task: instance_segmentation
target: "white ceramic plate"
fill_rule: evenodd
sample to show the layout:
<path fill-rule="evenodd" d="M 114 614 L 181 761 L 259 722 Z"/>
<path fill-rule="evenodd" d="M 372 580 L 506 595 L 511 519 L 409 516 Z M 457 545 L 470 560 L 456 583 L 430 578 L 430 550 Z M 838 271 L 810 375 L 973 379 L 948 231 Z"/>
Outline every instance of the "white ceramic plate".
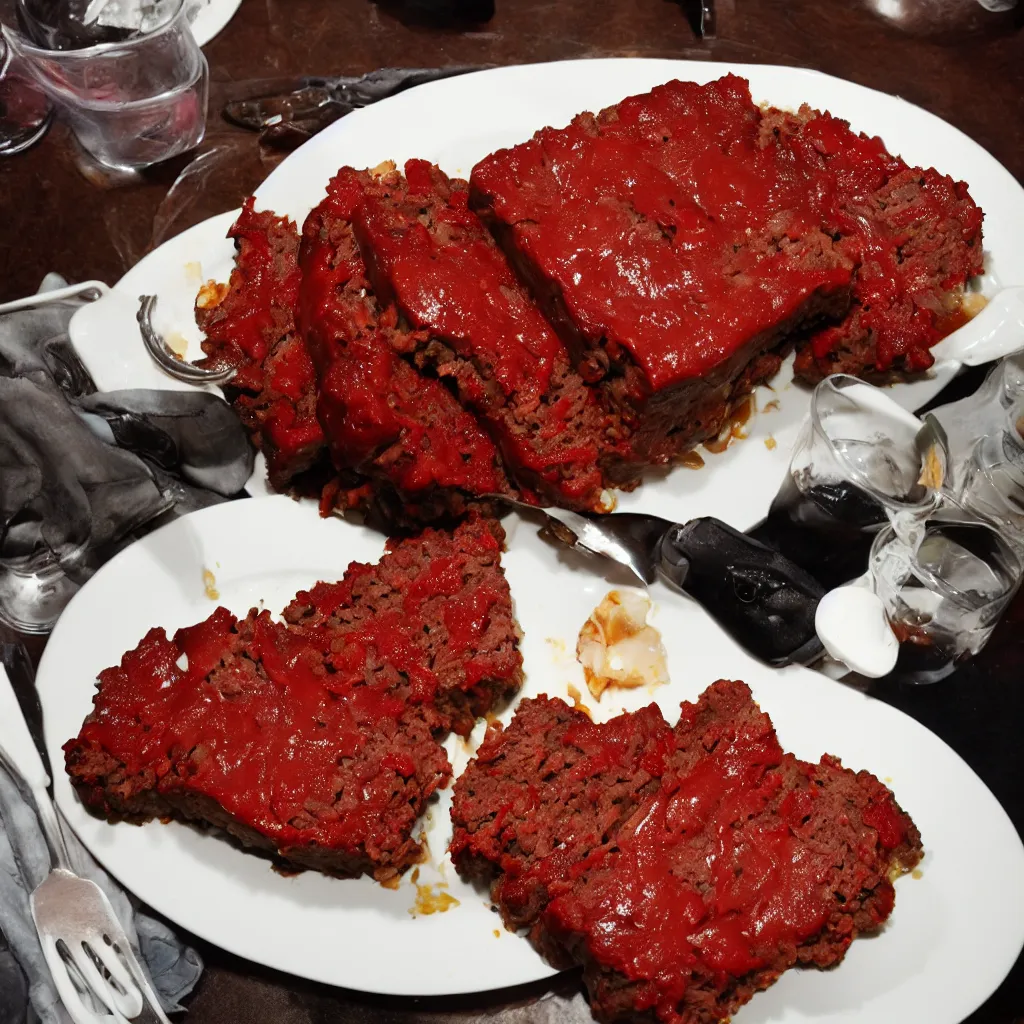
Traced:
<path fill-rule="evenodd" d="M 200 9 L 191 23 L 191 28 L 198 44 L 204 46 L 220 33 L 237 11 L 241 4 L 241 0 L 210 0 Z"/>
<path fill-rule="evenodd" d="M 524 634 L 525 695 L 565 695 L 572 683 L 600 718 L 656 700 L 673 722 L 681 700 L 694 698 L 717 677 L 743 678 L 775 723 L 784 747 L 812 761 L 827 751 L 888 781 L 921 830 L 927 850 L 920 877 L 898 880 L 895 914 L 879 937 L 855 942 L 842 966 L 831 972 L 792 972 L 736 1016 L 737 1024 L 805 1021 L 956 1024 L 994 989 L 1012 964 L 1024 940 L 1024 849 L 1005 812 L 965 762 L 923 726 L 891 707 L 805 669 L 772 671 L 746 657 L 692 602 L 657 585 L 652 591 L 672 682 L 656 691 L 607 692 L 600 705 L 589 698 L 574 656 L 576 634 L 610 583 L 538 539 L 534 526 L 511 518 L 505 564 Z M 406 995 L 452 994 L 527 982 L 553 973 L 524 940 L 501 930 L 484 894 L 459 880 L 444 854 L 449 834 L 447 793 L 428 814 L 431 864 L 423 868 L 421 882 L 444 880 L 461 905 L 435 916 L 410 916 L 416 893 L 408 874 L 395 892 L 367 880 L 340 881 L 309 873 L 287 879 L 273 872 L 268 862 L 180 824 L 109 825 L 88 815 L 59 771 L 55 797 L 68 820 L 90 850 L 133 892 L 180 925 L 235 954 L 294 974 L 355 989 Z M 47 645 L 38 676 L 51 760 L 62 765 L 61 744 L 77 732 L 91 705 L 95 677 L 156 624 L 172 629 L 201 620 L 216 607 L 204 591 L 203 569 L 214 572 L 221 602 L 239 615 L 261 600 L 274 610 L 315 579 L 339 577 L 351 559 L 377 560 L 384 538 L 348 522 L 320 519 L 314 504 L 269 497 L 221 505 L 179 520 L 130 547 L 101 569 L 68 606 Z M 447 746 L 458 774 L 480 736 L 480 726 L 469 744 L 453 738 Z"/>
<path fill-rule="evenodd" d="M 474 163 L 493 149 L 524 140 L 542 126 L 566 124 L 579 111 L 601 107 L 676 77 L 705 82 L 732 71 L 749 79 L 755 99 L 794 109 L 804 101 L 848 119 L 856 129 L 879 135 L 913 164 L 932 165 L 970 183 L 972 195 L 989 214 L 984 226 L 988 268 L 981 288 L 990 295 L 1001 286 L 1024 282 L 1024 248 L 1018 244 L 1016 224 L 1024 223 L 1024 190 L 996 160 L 954 127 L 903 100 L 813 71 L 786 67 L 640 59 L 605 59 L 502 68 L 431 83 L 345 116 L 287 158 L 256 191 L 257 206 L 301 221 L 322 196 L 328 179 L 341 165 L 374 166 L 386 159 L 428 158 L 452 174 L 468 174 Z M 145 258 L 120 281 L 111 297 L 81 311 L 71 325 L 72 338 L 101 388 L 174 385 L 147 359 L 134 317 L 140 293 L 159 295 L 155 323 L 159 330 L 188 339 L 188 358 L 198 358 L 200 337 L 191 313 L 200 279 L 227 279 L 234 251 L 224 236 L 232 216 L 227 213 L 190 229 Z M 750 424 L 747 441 L 708 459 L 707 469 L 653 473 L 643 487 L 619 498 L 619 509 L 650 512 L 678 522 L 700 515 L 715 515 L 744 530 L 763 518 L 785 472 L 796 431 L 808 408 L 808 392 L 790 383 L 786 366 L 771 389 L 760 388 L 755 399 L 760 412 Z M 893 396 L 908 409 L 917 408 L 933 397 L 958 369 L 958 364 L 937 364 L 927 379 L 893 388 Z"/>

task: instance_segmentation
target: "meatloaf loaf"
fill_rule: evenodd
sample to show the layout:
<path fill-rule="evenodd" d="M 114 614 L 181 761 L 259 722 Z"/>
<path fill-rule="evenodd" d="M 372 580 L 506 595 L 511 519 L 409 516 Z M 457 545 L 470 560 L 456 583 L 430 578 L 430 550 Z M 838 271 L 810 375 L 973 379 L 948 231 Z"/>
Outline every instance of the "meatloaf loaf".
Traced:
<path fill-rule="evenodd" d="M 508 729 L 493 727 L 454 790 L 452 857 L 460 875 L 493 880 L 492 895 L 510 927 L 528 927 L 531 941 L 558 967 L 582 964 L 594 1014 L 601 1021 L 663 1021 L 669 1024 L 720 1022 L 794 964 L 828 966 L 841 960 L 854 937 L 877 930 L 894 908 L 893 878 L 916 865 L 922 854 L 919 832 L 885 786 L 867 772 L 854 773 L 827 755 L 814 765 L 782 752 L 768 716 L 758 709 L 745 683 L 718 681 L 694 703 L 683 703 L 678 724 L 670 729 L 655 706 L 596 725 L 558 699 L 523 700 Z"/>
<path fill-rule="evenodd" d="M 290 616 L 302 624 L 279 623 L 255 609 L 241 621 L 220 607 L 206 621 L 168 636 L 155 628 L 116 666 L 101 672 L 93 709 L 77 738 L 65 744 L 66 770 L 89 810 L 112 821 L 175 817 L 213 824 L 249 846 L 274 854 L 290 865 L 344 877 L 367 873 L 387 881 L 418 859 L 422 850 L 412 835 L 425 800 L 451 777 L 451 769 L 440 741 L 452 724 L 467 732 L 467 708 L 484 710 L 519 684 L 521 664 L 509 593 L 499 562 L 500 525 L 473 518 L 452 535 L 438 530 L 391 544 L 378 566 L 353 564 L 339 585 L 320 584 L 298 597 Z"/>
<path fill-rule="evenodd" d="M 848 307 L 852 265 L 820 221 L 815 170 L 760 132 L 761 115 L 744 80 L 731 75 L 707 85 L 674 81 L 594 115 L 582 113 L 566 129 L 542 129 L 527 143 L 486 156 L 472 171 L 470 204 L 490 226 L 572 350 L 585 378 L 604 381 L 605 395 L 633 429 L 632 450 L 643 461 L 664 464 L 721 429 L 733 399 L 779 368 L 778 348 L 796 332 L 825 317 L 840 317 Z"/>
<path fill-rule="evenodd" d="M 224 390 L 266 457 L 269 480 L 275 490 L 285 491 L 294 479 L 312 468 L 325 452 L 324 437 L 316 413 L 316 378 L 305 345 L 296 330 L 295 309 L 299 288 L 298 235 L 294 222 L 267 212 L 255 212 L 253 198 L 249 198 L 229 233 L 237 248 L 236 263 L 227 285 L 208 284 L 200 291 L 196 305 L 196 320 L 206 337 L 201 345 L 206 357 L 198 364 L 206 368 L 234 368 L 237 372 Z"/>
<path fill-rule="evenodd" d="M 304 225 L 300 259 L 299 314 L 300 329 L 319 373 L 318 409 L 336 467 L 344 473 L 355 472 L 369 481 L 368 487 L 338 491 L 337 504 L 362 504 L 370 495 L 391 522 L 432 520 L 446 513 L 462 514 L 469 496 L 510 491 L 497 451 L 490 437 L 439 381 L 419 373 L 397 353 L 412 346 L 393 306 L 382 305 L 373 294 L 350 226 L 353 209 L 362 196 L 362 175 L 345 168 L 329 183 L 326 198 L 311 212 Z"/>
<path fill-rule="evenodd" d="M 848 123 L 804 106 L 797 115 L 775 110 L 768 111 L 762 122 L 762 131 L 771 134 L 828 185 L 822 193 L 823 217 L 838 238 L 837 247 L 856 264 L 851 312 L 839 323 L 822 329 L 798 352 L 796 374 L 809 382 L 839 371 L 865 376 L 921 372 L 932 365 L 931 346 L 961 323 L 959 307 L 966 282 L 982 271 L 982 212 L 971 198 L 966 185 L 931 169 L 909 167 L 904 160 L 887 152 L 882 140 L 853 132 Z"/>
<path fill-rule="evenodd" d="M 600 508 L 604 483 L 597 463 L 609 445 L 614 449 L 616 429 L 572 366 L 564 346 L 521 287 L 498 247 L 467 205 L 468 185 L 420 159 L 407 162 L 404 177 L 396 170 L 360 176 L 364 195 L 353 216 L 354 228 L 376 292 L 383 300 L 394 301 L 415 331 L 392 335 L 415 354 L 417 362 L 453 383 L 462 402 L 481 418 L 497 441 L 511 473 L 522 488 L 538 493 L 544 501 L 584 509 Z"/>

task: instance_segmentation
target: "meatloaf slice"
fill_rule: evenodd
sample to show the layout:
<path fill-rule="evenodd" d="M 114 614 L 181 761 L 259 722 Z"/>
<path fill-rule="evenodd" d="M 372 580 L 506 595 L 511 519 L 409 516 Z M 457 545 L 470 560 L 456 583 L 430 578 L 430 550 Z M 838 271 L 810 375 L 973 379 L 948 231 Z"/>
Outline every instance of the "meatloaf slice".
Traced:
<path fill-rule="evenodd" d="M 546 502 L 583 509 L 601 508 L 604 483 L 598 463 L 614 448 L 622 428 L 608 418 L 572 366 L 564 345 L 525 293 L 498 247 L 467 205 L 468 185 L 420 159 L 407 162 L 404 177 L 395 170 L 360 176 L 364 195 L 353 216 L 354 229 L 377 295 L 394 301 L 415 331 L 392 336 L 424 366 L 453 383 L 463 404 L 481 418 L 499 445 L 510 472 L 522 488 L 535 492 Z"/>
<path fill-rule="evenodd" d="M 829 755 L 812 765 L 781 751 L 769 718 L 757 708 L 745 683 L 718 681 L 693 704 L 683 703 L 679 722 L 640 770 L 629 771 L 621 742 L 609 743 L 621 769 L 602 777 L 559 757 L 560 748 L 573 748 L 564 722 L 580 714 L 553 700 L 524 701 L 517 712 L 531 722 L 490 732 L 480 754 L 456 783 L 453 802 L 455 862 L 461 873 L 478 873 L 484 861 L 497 876 L 491 893 L 510 924 L 529 924 L 531 941 L 556 965 L 582 964 L 594 1014 L 601 1021 L 663 1021 L 669 1024 L 703 1024 L 724 1019 L 794 964 L 828 966 L 841 960 L 853 937 L 877 930 L 894 908 L 893 877 L 913 867 L 921 857 L 920 834 L 885 786 L 867 772 L 853 773 Z M 597 828 L 578 830 L 559 802 L 569 776 L 587 776 L 590 799 L 598 807 L 613 798 L 608 780 L 630 791 L 618 820 L 597 839 Z M 535 880 L 527 913 L 506 898 L 528 876 Z M 566 826 L 554 845 L 538 846 L 534 839 L 549 823 Z M 500 839 L 496 848 L 474 838 L 489 831 Z M 597 730 L 622 729 L 616 718 Z M 537 760 L 536 749 L 552 752 Z"/>
<path fill-rule="evenodd" d="M 522 678 L 522 658 L 518 649 L 519 633 L 513 614 L 511 594 L 499 560 L 505 532 L 497 521 L 471 513 L 452 533 L 429 528 L 413 539 L 389 541 L 386 557 L 377 565 L 353 563 L 339 583 L 319 583 L 308 592 L 300 592 L 284 614 L 287 621 L 314 637 L 326 629 L 328 635 L 371 644 L 388 656 L 416 663 L 409 674 L 417 696 L 433 705 L 455 732 L 467 736 L 478 718 L 520 688 Z"/>
<path fill-rule="evenodd" d="M 633 429 L 634 455 L 647 462 L 666 463 L 721 429 L 733 399 L 778 369 L 778 350 L 797 331 L 822 318 L 840 316 L 848 308 L 851 265 L 819 223 L 814 173 L 780 146 L 766 143 L 759 130 L 761 115 L 744 80 L 731 75 L 706 85 L 674 81 L 594 115 L 582 113 L 565 129 L 544 128 L 526 143 L 485 157 L 471 172 L 470 204 L 490 226 L 572 350 L 583 376 L 604 382 L 606 398 Z"/>
<path fill-rule="evenodd" d="M 319 376 L 318 408 L 335 464 L 342 472 L 356 472 L 369 480 L 369 487 L 342 494 L 339 504 L 362 504 L 370 494 L 391 522 L 428 521 L 445 514 L 461 514 L 473 496 L 510 490 L 495 446 L 487 434 L 439 381 L 421 374 L 396 353 L 410 344 L 394 340 L 406 334 L 393 307 L 378 303 L 366 278 L 366 269 L 351 231 L 351 212 L 361 196 L 360 176 L 344 168 L 328 185 L 326 198 L 311 212 L 304 225 L 300 258 L 299 323 Z"/>
<path fill-rule="evenodd" d="M 901 158 L 887 152 L 882 140 L 853 132 L 848 123 L 804 106 L 797 115 L 774 110 L 767 113 L 761 129 L 775 134 L 781 144 L 828 183 L 826 219 L 839 238 L 838 247 L 856 264 L 851 312 L 839 323 L 819 330 L 797 356 L 796 375 L 812 382 L 837 371 L 865 375 L 921 372 L 932 365 L 931 346 L 961 323 L 960 305 L 966 283 L 982 271 L 982 212 L 971 198 L 966 185 L 931 169 L 911 167 Z"/>
<path fill-rule="evenodd" d="M 365 871 L 384 881 L 417 860 L 421 849 L 411 834 L 425 800 L 451 776 L 450 766 L 433 733 L 438 724 L 431 706 L 413 700 L 411 683 L 380 653 L 352 642 L 331 653 L 255 610 L 240 622 L 222 607 L 204 622 L 168 637 L 162 629 L 151 630 L 136 649 L 101 674 L 93 711 L 76 739 L 65 745 L 67 770 L 83 802 L 93 812 L 112 821 L 175 817 L 210 822 L 252 847 L 274 853 L 293 866 L 349 878 Z"/>
<path fill-rule="evenodd" d="M 77 738 L 65 744 L 66 770 L 88 809 L 112 821 L 175 817 L 209 823 L 293 865 L 347 878 L 364 872 L 386 881 L 417 861 L 422 850 L 412 835 L 426 800 L 452 773 L 440 741 L 452 725 L 468 733 L 473 713 L 514 690 L 521 678 L 518 633 L 500 563 L 501 526 L 473 517 L 453 535 L 435 531 L 393 543 L 378 565 L 353 564 L 340 584 L 320 584 L 298 596 L 283 624 L 256 610 L 240 621 L 221 607 L 204 622 L 168 636 L 156 628 L 116 666 L 101 673 L 92 711 Z"/>
<path fill-rule="evenodd" d="M 270 483 L 275 490 L 286 491 L 293 480 L 316 464 L 325 451 L 324 437 L 316 415 L 316 381 L 313 366 L 302 340 L 296 331 L 295 308 L 299 287 L 298 236 L 294 222 L 267 212 L 255 212 L 253 199 L 249 197 L 229 234 L 237 248 L 236 262 L 227 285 L 208 284 L 200 292 L 196 304 L 196 321 L 206 337 L 201 345 L 206 357 L 198 363 L 205 368 L 234 368 L 237 372 L 224 390 L 266 457 Z"/>

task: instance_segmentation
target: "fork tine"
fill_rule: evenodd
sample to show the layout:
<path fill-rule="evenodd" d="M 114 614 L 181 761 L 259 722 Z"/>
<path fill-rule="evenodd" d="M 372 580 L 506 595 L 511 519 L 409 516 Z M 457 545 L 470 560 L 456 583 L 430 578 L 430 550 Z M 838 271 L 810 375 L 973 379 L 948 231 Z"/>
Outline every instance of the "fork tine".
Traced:
<path fill-rule="evenodd" d="M 44 956 L 59 997 L 75 1024 L 99 1024 L 100 1020 L 96 1012 L 86 1006 L 73 979 L 69 966 L 57 949 L 56 940 L 51 936 L 41 937 L 41 943 Z"/>
<path fill-rule="evenodd" d="M 144 997 L 137 987 L 130 971 L 126 966 L 119 942 L 116 950 L 113 944 L 116 940 L 111 936 L 112 944 L 108 946 L 100 937 L 100 941 L 90 943 L 89 947 L 112 977 L 124 990 L 124 994 L 114 992 L 123 1004 L 121 1012 L 130 1018 L 137 1016 L 142 1011 Z M 113 986 L 108 986 L 113 990 Z"/>
<path fill-rule="evenodd" d="M 152 988 L 139 962 L 125 939 L 124 946 L 119 943 L 124 961 L 130 971 L 135 982 L 145 1001 L 156 1016 L 161 1024 L 172 1024 L 163 1010 L 159 998 Z M 115 936 L 109 936 L 116 941 Z"/>
<path fill-rule="evenodd" d="M 142 1012 L 143 1004 L 141 996 L 135 992 L 135 999 L 131 998 L 132 993 L 131 988 L 123 995 L 115 990 L 97 968 L 95 961 L 90 957 L 83 944 L 66 943 L 69 953 L 75 965 L 81 973 L 90 990 L 106 1007 L 117 1023 L 136 1017 Z"/>

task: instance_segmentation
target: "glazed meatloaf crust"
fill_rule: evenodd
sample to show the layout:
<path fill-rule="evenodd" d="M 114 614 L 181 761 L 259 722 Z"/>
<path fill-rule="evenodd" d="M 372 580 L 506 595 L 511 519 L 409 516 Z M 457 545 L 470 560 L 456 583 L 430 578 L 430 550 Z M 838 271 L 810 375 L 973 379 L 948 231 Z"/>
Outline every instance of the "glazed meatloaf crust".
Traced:
<path fill-rule="evenodd" d="M 419 373 L 397 353 L 412 346 L 393 306 L 382 305 L 373 294 L 350 226 L 353 209 L 361 198 L 363 175 L 345 168 L 329 183 L 326 198 L 311 212 L 304 225 L 300 259 L 299 322 L 319 377 L 318 413 L 327 435 L 334 464 L 344 474 L 355 473 L 369 482 L 366 486 L 346 489 L 341 483 L 329 501 L 345 506 L 375 501 L 390 522 L 428 521 L 446 514 L 462 515 L 469 497 L 511 491 L 494 442 L 440 382 Z"/>
<path fill-rule="evenodd" d="M 598 464 L 607 449 L 616 447 L 622 424 L 614 425 L 571 365 L 565 347 L 522 288 L 500 250 L 468 206 L 468 185 L 420 159 L 407 162 L 404 177 L 396 170 L 360 176 L 364 195 L 353 216 L 353 225 L 377 295 L 395 304 L 415 331 L 392 335 L 419 364 L 453 383 L 462 402 L 486 424 L 519 486 L 559 505 L 587 509 L 600 508 L 604 484 Z"/>
<path fill-rule="evenodd" d="M 275 490 L 285 491 L 294 479 L 312 468 L 325 452 L 324 437 L 316 413 L 316 377 L 306 348 L 296 329 L 295 310 L 300 278 L 298 263 L 299 237 L 294 223 L 269 212 L 255 212 L 253 198 L 249 198 L 229 233 L 236 246 L 236 262 L 227 285 L 208 284 L 201 290 L 196 303 L 196 321 L 206 337 L 201 345 L 206 357 L 198 363 L 205 368 L 234 368 L 236 372 L 224 391 L 266 457 L 269 481 Z"/>
<path fill-rule="evenodd" d="M 932 366 L 931 346 L 960 324 L 960 304 L 966 283 L 982 271 L 982 212 L 971 198 L 966 185 L 930 169 L 909 167 L 904 160 L 887 152 L 882 140 L 851 131 L 848 123 L 804 106 L 797 115 L 770 109 L 762 122 L 762 131 L 771 134 L 828 185 L 821 195 L 825 202 L 824 217 L 838 239 L 837 247 L 856 264 L 852 309 L 841 322 L 819 330 L 797 355 L 796 375 L 812 382 L 837 371 L 866 376 L 921 372 Z"/>
<path fill-rule="evenodd" d="M 358 637 L 362 643 L 370 642 L 401 667 L 406 663 L 415 686 L 444 718 L 447 728 L 467 736 L 477 719 L 520 688 L 523 661 L 518 649 L 519 633 L 513 614 L 509 588 L 499 562 L 504 533 L 498 521 L 472 513 L 453 533 L 429 528 L 413 540 L 390 542 L 387 556 L 378 564 L 353 563 L 339 583 L 319 583 L 308 592 L 300 592 L 284 612 L 284 618 L 296 629 L 315 637 L 320 635 Z"/>
<path fill-rule="evenodd" d="M 119 664 L 101 673 L 93 710 L 76 738 L 65 745 L 67 773 L 91 812 L 113 821 L 175 817 L 209 823 L 295 867 L 348 877 L 365 872 L 386 881 L 419 859 L 422 849 L 412 834 L 426 800 L 452 773 L 440 741 L 451 726 L 468 732 L 471 711 L 484 710 L 519 686 L 521 671 L 517 631 L 499 559 L 502 530 L 496 522 L 472 518 L 453 535 L 439 530 L 391 543 L 378 566 L 354 563 L 339 584 L 320 584 L 297 597 L 284 624 L 255 609 L 241 621 L 221 607 L 204 622 L 168 636 L 155 628 Z"/>
<path fill-rule="evenodd" d="M 838 250 L 817 214 L 814 172 L 760 132 L 761 115 L 744 80 L 731 75 L 705 86 L 674 81 L 594 115 L 582 113 L 566 129 L 543 129 L 527 142 L 484 158 L 472 171 L 470 205 L 483 217 L 570 346 L 585 378 L 603 381 L 605 396 L 633 428 L 632 451 L 644 462 L 665 463 L 721 430 L 732 400 L 779 368 L 778 349 L 797 331 L 823 318 L 842 315 L 848 307 L 852 262 Z"/>
<path fill-rule="evenodd" d="M 528 927 L 531 941 L 558 967 L 582 964 L 594 1014 L 601 1021 L 662 1021 L 668 1024 L 703 1024 L 724 1019 L 794 964 L 828 966 L 841 960 L 854 937 L 877 930 L 894 908 L 893 877 L 912 868 L 922 856 L 920 836 L 889 790 L 867 772 L 853 773 L 828 755 L 811 765 L 781 751 L 769 718 L 759 710 L 745 684 L 719 680 L 694 703 L 683 703 L 678 724 L 670 729 L 655 706 L 596 725 L 558 699 L 523 700 L 508 729 L 493 728 L 454 789 L 452 857 L 460 875 L 493 879 L 492 895 L 510 927 Z"/>

